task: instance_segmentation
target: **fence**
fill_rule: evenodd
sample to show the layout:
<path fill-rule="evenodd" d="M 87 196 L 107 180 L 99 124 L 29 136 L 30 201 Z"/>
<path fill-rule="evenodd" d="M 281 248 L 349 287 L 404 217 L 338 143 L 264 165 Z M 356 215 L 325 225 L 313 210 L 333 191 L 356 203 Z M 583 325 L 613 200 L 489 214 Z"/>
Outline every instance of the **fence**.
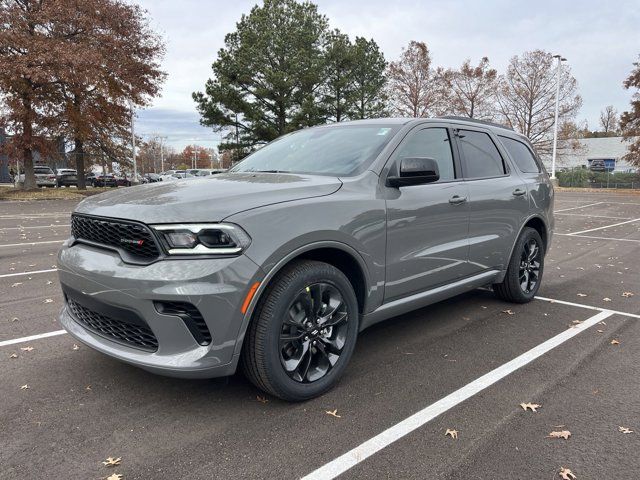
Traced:
<path fill-rule="evenodd" d="M 577 168 L 556 173 L 560 187 L 566 187 L 591 188 L 598 189 L 640 189 L 640 174 L 636 173 L 610 172 L 595 172 L 582 168 Z"/>

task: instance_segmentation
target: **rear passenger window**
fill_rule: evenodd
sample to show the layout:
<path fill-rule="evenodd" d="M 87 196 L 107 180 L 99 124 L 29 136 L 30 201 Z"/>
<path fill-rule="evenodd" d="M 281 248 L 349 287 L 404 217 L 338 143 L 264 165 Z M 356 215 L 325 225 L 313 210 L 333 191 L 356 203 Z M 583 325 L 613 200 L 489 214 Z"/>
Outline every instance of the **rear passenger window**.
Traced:
<path fill-rule="evenodd" d="M 400 147 L 396 154 L 396 158 L 417 157 L 427 157 L 435 159 L 439 169 L 440 181 L 449 181 L 455 179 L 455 171 L 450 139 L 446 128 L 427 128 L 418 131 L 409 137 Z"/>
<path fill-rule="evenodd" d="M 500 137 L 501 140 L 506 149 L 520 170 L 525 173 L 536 173 L 540 172 L 538 164 L 531 150 L 522 142 L 506 137 Z"/>
<path fill-rule="evenodd" d="M 485 133 L 481 132 L 466 130 L 458 130 L 458 141 L 465 163 L 465 176 L 468 178 L 477 178 L 501 176 L 505 174 L 504 164 L 501 156 L 497 148 L 489 135 Z"/>

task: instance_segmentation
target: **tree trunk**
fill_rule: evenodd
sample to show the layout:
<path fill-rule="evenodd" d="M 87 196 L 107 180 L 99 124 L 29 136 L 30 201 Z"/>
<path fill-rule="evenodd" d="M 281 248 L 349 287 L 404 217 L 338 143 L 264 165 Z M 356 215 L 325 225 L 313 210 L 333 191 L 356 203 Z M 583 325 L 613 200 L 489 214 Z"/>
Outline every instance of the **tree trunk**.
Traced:
<path fill-rule="evenodd" d="M 77 180 L 77 188 L 80 190 L 86 190 L 85 172 L 84 157 L 83 141 L 78 138 L 74 138 L 74 148 L 76 160 Z"/>
<path fill-rule="evenodd" d="M 35 189 L 37 186 L 34 172 L 32 143 L 33 139 L 33 126 L 31 122 L 31 117 L 32 111 L 30 98 L 24 97 L 24 102 L 25 114 L 23 120 L 23 138 L 25 146 L 23 149 L 23 165 L 25 173 L 23 187 L 26 190 Z"/>

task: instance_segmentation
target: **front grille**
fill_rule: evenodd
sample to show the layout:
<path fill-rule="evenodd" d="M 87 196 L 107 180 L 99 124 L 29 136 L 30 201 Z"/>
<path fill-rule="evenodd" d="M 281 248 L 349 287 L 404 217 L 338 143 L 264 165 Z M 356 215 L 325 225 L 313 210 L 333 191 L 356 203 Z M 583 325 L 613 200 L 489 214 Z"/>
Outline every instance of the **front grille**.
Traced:
<path fill-rule="evenodd" d="M 156 310 L 160 313 L 167 315 L 174 315 L 181 318 L 197 342 L 201 345 L 206 345 L 210 344 L 212 339 L 211 334 L 199 310 L 193 305 L 187 302 L 155 301 Z"/>
<path fill-rule="evenodd" d="M 84 327 L 94 333 L 108 339 L 117 341 L 133 347 L 149 351 L 156 351 L 158 347 L 158 343 L 156 338 L 152 331 L 148 328 L 140 318 L 140 325 L 130 323 L 101 314 L 90 309 L 80 304 L 71 298 L 67 296 L 67 304 L 76 321 Z"/>
<path fill-rule="evenodd" d="M 125 252 L 130 259 L 146 261 L 152 261 L 159 257 L 160 251 L 152 234 L 146 226 L 136 223 L 113 219 L 92 217 L 73 214 L 71 224 L 71 233 L 74 238 L 80 241 L 86 241 L 96 244 L 114 248 L 121 252 Z"/>

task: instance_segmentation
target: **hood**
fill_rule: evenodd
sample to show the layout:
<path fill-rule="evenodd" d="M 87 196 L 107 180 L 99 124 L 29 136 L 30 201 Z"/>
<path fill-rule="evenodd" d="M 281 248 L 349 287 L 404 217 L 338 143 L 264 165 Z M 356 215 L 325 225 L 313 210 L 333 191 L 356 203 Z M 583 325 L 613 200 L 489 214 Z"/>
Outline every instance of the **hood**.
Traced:
<path fill-rule="evenodd" d="M 332 194 L 343 185 L 337 177 L 295 174 L 255 173 L 246 173 L 228 173 L 205 177 L 160 182 L 115 190 L 87 198 L 77 206 L 76 212 L 88 214 L 141 221 L 147 223 L 204 222 L 217 222 L 235 213 L 272 204 Z"/>

